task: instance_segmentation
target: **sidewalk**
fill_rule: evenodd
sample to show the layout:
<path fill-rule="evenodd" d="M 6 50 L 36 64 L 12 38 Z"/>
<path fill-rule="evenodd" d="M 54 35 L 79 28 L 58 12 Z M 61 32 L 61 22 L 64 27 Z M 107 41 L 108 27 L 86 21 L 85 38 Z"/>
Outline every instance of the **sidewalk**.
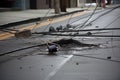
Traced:
<path fill-rule="evenodd" d="M 43 20 L 44 17 L 44 19 L 51 18 L 55 18 L 71 14 L 78 12 L 81 12 L 88 9 L 91 11 L 93 11 L 95 7 L 94 5 L 94 7 L 90 7 L 78 8 L 67 8 L 67 12 L 61 12 L 60 14 L 56 14 L 54 13 L 54 9 L 46 9 L 32 10 L 17 11 L 12 11 L 0 12 L 0 29 L 9 27 L 14 26 L 15 26 L 28 23 L 39 21 Z M 108 7 L 112 7 L 115 5 L 111 5 L 106 7 L 110 8 Z M 100 10 L 103 8 L 98 7 L 98 10 Z"/>
<path fill-rule="evenodd" d="M 45 9 L 35 10 L 31 10 L 17 11 L 12 11 L 4 12 L 0 12 L 0 19 L 1 17 L 0 22 L 0 28 L 13 26 L 21 24 L 33 22 L 42 20 L 42 18 L 46 18 L 50 17 L 53 18 L 62 16 L 78 12 L 84 11 L 86 9 L 78 8 L 71 8 L 67 9 L 67 12 L 61 12 L 60 14 L 56 14 L 54 13 L 54 9 Z"/>

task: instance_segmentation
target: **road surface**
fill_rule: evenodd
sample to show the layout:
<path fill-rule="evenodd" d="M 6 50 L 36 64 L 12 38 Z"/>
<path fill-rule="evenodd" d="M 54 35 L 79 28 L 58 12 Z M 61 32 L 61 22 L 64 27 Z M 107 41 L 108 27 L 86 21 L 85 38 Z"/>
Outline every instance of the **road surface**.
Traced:
<path fill-rule="evenodd" d="M 79 37 L 75 36 L 77 37 L 72 37 L 73 40 L 76 40 L 81 43 L 99 45 L 97 46 L 86 46 L 78 44 L 79 43 L 72 42 L 68 44 L 61 45 L 60 49 L 56 54 L 58 55 L 45 55 L 48 54 L 46 45 L 35 47 L 15 52 L 2 56 L 0 56 L 0 80 L 52 80 L 120 80 L 120 69 L 119 71 L 120 65 L 120 38 L 118 37 L 89 37 Z M 25 39 L 17 39 L 13 37 L 9 39 L 0 41 L 0 54 L 3 54 L 7 52 L 26 47 L 36 45 L 61 39 L 62 38 L 72 38 L 70 37 L 53 36 L 45 35 L 33 35 L 32 37 Z M 98 13 L 93 15 L 87 23 L 92 22 L 91 24 L 84 27 L 85 28 L 76 27 L 76 29 L 89 29 L 110 28 L 120 28 L 119 24 L 120 20 L 119 16 L 120 14 L 120 8 L 117 8 L 113 10 L 109 9 L 106 9 Z M 83 15 L 85 16 L 76 17 L 70 20 L 69 23 L 72 25 L 81 25 L 81 23 L 83 23 L 88 19 L 87 15 Z M 108 31 L 95 31 L 94 33 L 102 35 L 119 35 L 120 31 L 118 30 L 110 30 Z M 62 24 L 62 25 L 66 25 L 66 23 L 68 23 L 68 20 L 64 20 L 59 22 L 50 24 L 51 26 L 55 26 L 56 27 Z M 34 32 L 37 31 L 37 32 L 44 31 L 48 31 L 48 26 L 46 26 L 34 30 Z M 108 11 L 110 12 L 102 16 L 100 16 L 104 13 L 108 12 Z M 79 34 L 81 33 L 83 32 L 79 32 Z M 97 19 L 94 21 L 92 20 Z M 98 18 L 99 15 L 100 17 Z"/>

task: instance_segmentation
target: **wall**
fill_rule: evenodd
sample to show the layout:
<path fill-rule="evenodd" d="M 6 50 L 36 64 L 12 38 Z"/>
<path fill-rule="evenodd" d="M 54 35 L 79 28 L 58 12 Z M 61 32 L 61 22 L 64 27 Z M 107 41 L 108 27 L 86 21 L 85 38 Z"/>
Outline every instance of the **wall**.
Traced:
<path fill-rule="evenodd" d="M 70 0 L 70 7 L 72 8 L 73 7 L 77 7 L 77 0 Z"/>
<path fill-rule="evenodd" d="M 120 4 L 120 0 L 113 0 L 113 4 Z"/>
<path fill-rule="evenodd" d="M 78 5 L 76 6 L 80 7 L 84 7 L 86 2 L 86 0 L 78 0 L 77 4 L 78 2 Z"/>
<path fill-rule="evenodd" d="M 48 1 L 48 2 L 45 0 L 37 0 L 37 9 L 45 9 L 49 8 L 49 0 Z"/>
<path fill-rule="evenodd" d="M 15 0 L 14 4 L 14 8 L 23 10 L 28 9 L 30 8 L 30 4 L 29 6 L 30 3 L 29 0 Z"/>

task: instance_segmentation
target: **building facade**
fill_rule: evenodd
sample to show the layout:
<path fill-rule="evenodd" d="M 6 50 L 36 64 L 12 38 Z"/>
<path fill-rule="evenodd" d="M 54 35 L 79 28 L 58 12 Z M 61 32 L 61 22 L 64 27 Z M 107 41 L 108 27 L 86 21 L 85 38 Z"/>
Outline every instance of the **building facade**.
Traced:
<path fill-rule="evenodd" d="M 1 0 L 0 3 L 0 8 L 12 8 L 24 10 L 27 9 L 43 9 L 54 8 L 54 0 Z M 63 0 L 60 0 L 60 6 L 64 5 L 63 4 L 67 5 L 68 8 L 75 7 L 77 7 L 77 0 L 66 0 L 66 3 L 62 3 Z"/>
<path fill-rule="evenodd" d="M 112 0 L 113 4 L 120 4 L 120 0 Z"/>
<path fill-rule="evenodd" d="M 0 8 L 12 8 L 25 10 L 23 9 L 29 9 L 30 4 L 29 6 L 30 1 L 29 3 L 30 0 L 1 0 L 0 3 Z"/>

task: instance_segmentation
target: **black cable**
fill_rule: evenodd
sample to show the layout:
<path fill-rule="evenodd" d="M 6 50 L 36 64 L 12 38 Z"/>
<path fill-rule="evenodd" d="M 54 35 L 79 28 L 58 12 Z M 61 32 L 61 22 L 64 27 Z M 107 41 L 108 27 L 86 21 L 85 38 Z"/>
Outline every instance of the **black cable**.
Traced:
<path fill-rule="evenodd" d="M 79 27 L 78 26 L 81 28 L 84 27 L 86 23 L 90 20 L 95 13 L 97 9 L 98 5 L 99 4 L 97 4 L 91 15 L 89 17 L 84 23 L 81 24 L 83 25 L 80 24 L 75 27 Z M 79 26 L 80 25 L 82 26 Z"/>
<path fill-rule="evenodd" d="M 99 29 L 90 29 L 78 30 L 67 30 L 63 31 L 51 32 L 35 32 L 31 34 L 46 34 L 53 33 L 57 33 L 60 32 L 58 33 L 69 32 L 81 32 L 94 31 L 98 31 L 102 30 L 103 31 L 116 30 L 120 30 L 120 28 L 103 28 Z"/>
<path fill-rule="evenodd" d="M 2 54 L 0 54 L 0 56 L 11 53 L 19 51 L 26 49 L 33 48 L 34 47 L 38 47 L 38 45 L 36 46 L 32 46 L 20 49 L 12 51 Z M 119 37 L 119 35 L 115 36 L 117 35 L 113 35 L 113 37 Z M 105 35 L 109 37 L 112 35 L 108 36 L 110 35 Z M 68 35 L 71 36 L 75 36 L 73 35 Z M 98 35 L 94 35 L 95 36 L 97 37 Z M 56 34 L 51 34 L 54 35 Z M 85 35 L 80 35 L 83 36 Z M 79 34 L 78 36 L 80 36 Z M 64 35 L 63 34 L 63 36 L 64 36 Z M 99 35 L 99 36 L 100 36 L 101 35 Z M 104 38 L 104 35 L 103 36 Z M 92 36 L 93 36 L 93 35 L 92 35 Z"/>
<path fill-rule="evenodd" d="M 79 19 L 72 22 L 69 24 L 72 24 L 82 19 L 89 17 L 91 15 L 87 15 L 87 16 L 81 18 L 81 16 Z M 92 4 L 87 8 L 88 10 L 90 8 Z M 99 12 L 95 12 L 97 13 L 101 12 L 100 10 Z"/>
<path fill-rule="evenodd" d="M 80 25 L 80 28 L 85 26 L 85 25 L 92 17 L 95 13 L 96 10 L 98 6 L 98 4 L 97 4 L 91 15 L 89 17 L 82 25 L 81 27 Z M 75 36 L 70 37 L 73 38 Z M 79 25 L 78 24 L 78 26 L 79 26 Z"/>
<path fill-rule="evenodd" d="M 72 17 L 74 13 L 72 14 L 71 14 L 70 18 L 68 20 L 67 24 L 69 24 L 71 19 L 72 19 Z"/>
<path fill-rule="evenodd" d="M 75 36 L 80 37 L 120 37 L 120 35 L 99 35 L 87 34 L 58 34 L 46 33 L 33 33 L 36 34 L 41 34 L 46 35 L 59 36 L 66 36 L 77 37 Z"/>
<path fill-rule="evenodd" d="M 102 14 L 95 19 L 90 22 L 91 23 L 95 21 L 105 15 L 116 9 L 120 7 L 120 6 L 116 6 L 118 7 L 113 7 L 112 9 Z"/>
<path fill-rule="evenodd" d="M 87 20 L 81 25 L 83 26 L 80 26 L 80 28 L 85 26 L 86 23 L 92 18 L 95 13 L 95 12 L 97 9 L 98 5 L 97 4 L 94 10 Z M 79 25 L 78 24 L 78 26 L 79 26 Z"/>
<path fill-rule="evenodd" d="M 107 25 L 102 29 L 106 29 L 116 21 L 120 18 L 120 16 L 118 17 Z M 102 31 L 103 30 L 99 30 L 98 32 Z M 118 29 L 117 27 L 116 29 Z M 114 29 L 113 28 L 113 30 L 114 30 Z"/>
<path fill-rule="evenodd" d="M 67 23 L 68 24 L 69 24 L 71 19 L 73 18 L 71 17 L 75 14 L 74 13 L 72 14 L 71 15 Z M 87 7 L 86 11 L 87 10 L 92 6 L 92 3 L 89 3 L 91 4 Z"/>
<path fill-rule="evenodd" d="M 3 29 L 6 30 L 15 31 L 19 31 L 18 30 L 12 29 Z"/>
<path fill-rule="evenodd" d="M 49 9 L 43 18 L 43 21 L 45 19 L 51 10 L 52 9 Z M 37 23 L 36 24 L 32 29 L 33 30 L 36 26 L 41 24 L 41 22 Z"/>
<path fill-rule="evenodd" d="M 105 30 L 116 21 L 120 18 L 120 16 L 116 18 L 111 22 L 109 24 L 105 26 L 104 27 L 103 29 Z M 95 32 L 95 34 L 101 32 L 99 31 L 104 31 L 102 30 L 97 31 L 99 32 Z M 118 29 L 117 27 L 116 30 Z M 113 30 L 115 29 L 110 29 Z M 92 34 L 94 34 L 93 32 Z"/>
<path fill-rule="evenodd" d="M 83 17 L 80 17 L 80 18 L 70 23 L 71 24 L 72 24 L 82 19 L 86 18 L 90 16 L 90 14 L 87 15 Z M 102 12 L 104 11 L 99 11 L 94 13 L 97 14 L 101 12 Z M 83 23 L 76 25 L 77 28 L 78 25 L 82 25 Z"/>
<path fill-rule="evenodd" d="M 41 46 L 43 45 L 33 45 L 35 46 L 31 46 L 19 49 L 14 50 L 0 54 L 0 56 L 2 56 L 16 52 L 28 49 Z"/>
<path fill-rule="evenodd" d="M 11 34 L 16 34 L 14 33 L 18 31 L 19 30 L 11 29 L 0 29 L 0 31 L 5 32 L 7 32 Z M 12 31 L 13 31 L 13 32 L 12 33 Z"/>
<path fill-rule="evenodd" d="M 100 16 L 97 17 L 97 18 L 91 21 L 90 23 L 88 23 L 87 25 L 92 23 L 92 22 L 96 21 L 98 19 L 103 16 L 106 15 L 107 13 L 109 13 L 115 9 L 119 8 L 120 6 L 112 7 L 112 9 L 110 8 L 110 10 L 100 15 Z M 85 16 L 84 18 L 81 18 L 71 23 L 72 24 L 80 20 L 80 19 L 83 19 L 86 18 Z M 79 25 L 82 25 L 83 23 L 82 24 L 79 24 Z M 96 13 L 99 13 L 99 12 L 96 12 Z M 76 27 L 78 27 L 78 25 Z M 101 11 L 100 11 L 101 12 Z M 88 16 L 87 17 L 88 17 Z"/>
<path fill-rule="evenodd" d="M 51 19 L 49 23 L 43 31 L 46 31 L 49 26 L 50 26 L 53 20 L 51 22 Z"/>
<path fill-rule="evenodd" d="M 120 7 L 120 6 L 116 6 L 118 7 L 113 7 L 112 9 L 108 11 L 103 14 L 102 14 L 95 19 L 90 22 L 86 25 L 85 25 L 90 19 L 94 14 L 96 10 L 96 8 L 93 13 L 88 19 L 85 23 L 82 24 L 82 26 L 79 27 L 83 29 L 89 24 L 90 24 L 95 21 L 99 18 L 100 18 L 108 13 L 109 13 L 114 10 Z M 108 36 L 105 37 L 112 37 L 114 36 L 110 35 Z M 118 36 L 119 38 L 119 35 L 115 35 L 114 37 L 116 37 Z M 100 36 L 95 36 L 98 37 Z M 97 6 L 98 6 L 98 5 L 97 4 Z M 92 37 L 92 36 L 91 35 L 91 37 Z M 102 37 L 102 36 L 101 35 L 101 37 Z M 80 25 L 81 25 L 81 24 L 80 24 Z"/>
<path fill-rule="evenodd" d="M 73 54 L 74 56 L 78 56 L 83 57 L 95 59 L 108 61 L 120 63 L 120 61 L 116 60 L 109 59 L 97 57 L 84 55 L 77 54 Z"/>
<path fill-rule="evenodd" d="M 11 34 L 15 34 L 15 33 L 5 29 L 4 29 L 0 30 L 0 31 L 10 33 Z"/>
<path fill-rule="evenodd" d="M 116 6 L 118 7 L 114 7 L 110 10 L 100 15 L 96 18 L 88 23 L 84 28 L 83 26 L 83 30 L 88 24 L 90 24 L 94 22 L 100 18 L 106 15 L 112 11 L 120 7 L 120 6 Z"/>
<path fill-rule="evenodd" d="M 1 29 L 0 31 L 7 32 L 11 34 L 16 34 L 10 31 L 18 31 L 20 30 L 8 29 L 3 29 L 5 30 Z M 49 9 L 43 18 L 43 21 L 45 19 L 51 10 L 52 9 Z M 32 29 L 33 30 L 36 26 L 41 24 L 41 22 L 37 23 L 36 24 Z"/>

